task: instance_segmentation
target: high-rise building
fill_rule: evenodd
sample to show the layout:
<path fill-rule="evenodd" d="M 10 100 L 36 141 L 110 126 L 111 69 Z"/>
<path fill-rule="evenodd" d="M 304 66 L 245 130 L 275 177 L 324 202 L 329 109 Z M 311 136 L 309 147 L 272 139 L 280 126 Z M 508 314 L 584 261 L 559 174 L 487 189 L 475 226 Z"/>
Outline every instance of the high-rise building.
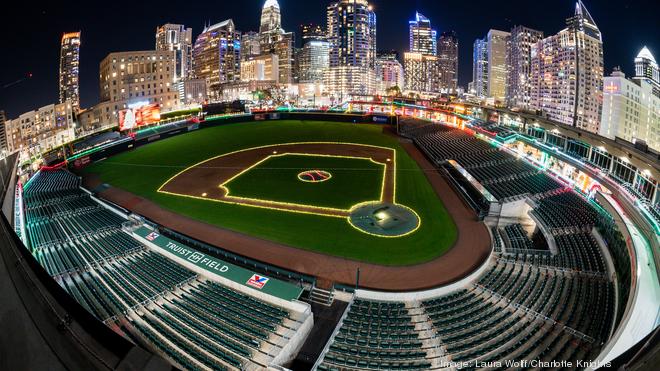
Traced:
<path fill-rule="evenodd" d="M 399 62 L 398 53 L 394 50 L 389 52 L 377 52 L 376 73 L 379 86 L 378 90 L 380 94 L 386 94 L 388 89 L 396 87 L 403 91 L 405 84 L 405 74 L 403 65 Z"/>
<path fill-rule="evenodd" d="M 476 39 L 473 45 L 473 80 L 471 84 L 471 93 L 481 98 L 487 97 L 488 93 L 488 65 L 487 40 L 483 39 Z"/>
<path fill-rule="evenodd" d="M 69 101 L 73 108 L 74 112 L 78 111 L 80 107 L 79 86 L 79 76 L 80 54 L 81 36 L 81 32 L 72 32 L 63 34 L 61 41 L 60 57 L 59 80 L 59 102 L 62 103 Z"/>
<path fill-rule="evenodd" d="M 604 78 L 602 118 L 599 130 L 600 135 L 613 139 L 617 137 L 633 143 L 644 142 L 652 149 L 660 151 L 660 98 L 652 93 L 653 85 L 649 80 L 641 79 L 627 79 L 624 73 L 616 69 L 611 75 Z"/>
<path fill-rule="evenodd" d="M 159 104 L 164 112 L 178 106 L 179 100 L 179 93 L 174 83 L 175 69 L 175 58 L 173 53 L 169 51 L 162 51 L 150 50 L 148 51 L 135 51 L 111 53 L 100 62 L 100 94 L 101 102 L 112 102 L 118 111 L 134 106 L 152 104 Z"/>
<path fill-rule="evenodd" d="M 409 22 L 409 51 L 412 53 L 419 53 L 425 55 L 437 55 L 437 31 L 432 28 L 430 20 L 419 12 L 416 12 L 415 19 L 410 21 Z"/>
<path fill-rule="evenodd" d="M 279 3 L 275 0 L 266 0 L 262 9 L 260 27 L 260 54 L 273 54 L 277 55 L 279 63 L 279 82 L 283 84 L 289 84 L 293 82 L 294 78 L 293 70 L 294 60 L 295 35 L 291 32 L 286 32 L 281 25 L 281 12 Z"/>
<path fill-rule="evenodd" d="M 440 92 L 440 68 L 438 56 L 433 55 L 427 55 L 420 53 L 404 52 L 405 76 L 405 83 L 406 89 L 414 92 L 427 93 L 436 93 Z"/>
<path fill-rule="evenodd" d="M 301 38 L 303 45 L 307 42 L 316 40 L 316 41 L 320 40 L 325 41 L 327 37 L 325 29 L 320 25 L 312 23 L 307 23 L 300 26 L 300 32 Z"/>
<path fill-rule="evenodd" d="M 660 77 L 658 64 L 648 48 L 644 46 L 635 59 L 635 77 L 632 79 L 639 80 L 645 80 L 653 86 L 653 94 L 660 97 Z"/>
<path fill-rule="evenodd" d="M 502 102 L 506 99 L 507 76 L 507 63 L 506 59 L 508 40 L 511 33 L 497 30 L 490 30 L 486 36 L 487 44 L 488 70 L 487 97 L 492 98 L 496 101 Z"/>
<path fill-rule="evenodd" d="M 376 62 L 376 15 L 372 7 L 367 0 L 340 0 L 330 4 L 327 8 L 327 33 L 330 46 L 330 58 L 329 67 L 324 78 L 325 84 L 330 94 L 341 97 L 346 94 L 370 95 L 376 92 L 375 68 Z"/>
<path fill-rule="evenodd" d="M 511 31 L 507 53 L 507 59 L 508 75 L 507 82 L 506 99 L 508 107 L 516 107 L 526 109 L 530 109 L 531 97 L 531 47 L 543 38 L 543 32 L 532 29 L 522 26 L 515 26 Z"/>
<path fill-rule="evenodd" d="M 251 31 L 250 32 L 244 33 L 241 38 L 241 60 L 248 60 L 254 57 L 261 55 L 260 38 L 259 33 Z"/>
<path fill-rule="evenodd" d="M 212 92 L 217 91 L 219 84 L 229 82 L 239 81 L 240 77 L 241 34 L 236 29 L 233 20 L 229 19 L 211 26 L 205 27 L 203 31 L 196 39 L 193 49 L 193 73 L 196 78 L 205 79 L 210 92 L 209 96 L 215 98 L 216 96 Z"/>
<path fill-rule="evenodd" d="M 299 82 L 304 83 L 322 83 L 325 71 L 329 68 L 329 63 L 330 45 L 328 41 L 313 39 L 308 39 L 301 48 L 298 53 L 297 64 L 298 72 L 297 74 Z"/>
<path fill-rule="evenodd" d="M 293 32 L 284 32 L 276 36 L 271 44 L 270 53 L 277 55 L 280 62 L 279 65 L 279 81 L 283 84 L 290 84 L 294 82 L 294 76 L 293 69 L 295 54 L 295 40 Z M 262 45 L 262 55 L 264 50 Z"/>
<path fill-rule="evenodd" d="M 6 111 L 0 110 L 0 150 L 2 155 L 5 155 L 8 150 L 7 136 L 6 131 L 6 122 L 7 120 L 5 112 Z"/>
<path fill-rule="evenodd" d="M 582 2 L 578 0 L 576 4 L 575 15 L 567 20 L 567 27 L 555 35 L 544 38 L 532 47 L 532 64 L 531 73 L 532 77 L 531 100 L 532 109 L 544 112 L 549 119 L 595 133 L 599 133 L 603 94 L 603 48 L 601 34 L 596 24 Z"/>
<path fill-rule="evenodd" d="M 458 84 L 458 39 L 454 31 L 449 31 L 441 33 L 438 42 L 439 76 L 439 83 L 441 91 L 456 91 Z"/>
<path fill-rule="evenodd" d="M 437 55 L 437 32 L 432 28 L 430 20 L 419 12 L 417 12 L 414 20 L 409 21 L 409 52 L 404 54 L 405 79 L 405 85 L 406 89 L 416 92 L 433 93 L 437 93 L 441 91 L 440 82 L 440 61 Z"/>
<path fill-rule="evenodd" d="M 259 33 L 266 33 L 274 31 L 281 29 L 281 15 L 280 6 L 277 0 L 266 0 L 263 6 L 261 16 Z"/>
<path fill-rule="evenodd" d="M 171 51 L 174 53 L 175 67 L 175 81 L 179 81 L 191 77 L 192 61 L 192 28 L 185 28 L 185 25 L 167 23 L 157 28 L 156 33 L 156 50 L 161 51 Z"/>

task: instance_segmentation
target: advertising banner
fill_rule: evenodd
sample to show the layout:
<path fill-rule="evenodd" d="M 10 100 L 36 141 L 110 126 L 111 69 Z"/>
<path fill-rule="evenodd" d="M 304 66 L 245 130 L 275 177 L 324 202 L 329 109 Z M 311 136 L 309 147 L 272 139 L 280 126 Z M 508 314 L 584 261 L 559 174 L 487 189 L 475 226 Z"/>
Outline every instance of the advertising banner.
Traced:
<path fill-rule="evenodd" d="M 142 126 L 156 123 L 160 121 L 160 108 L 158 104 L 152 104 L 134 108 L 130 108 L 119 112 L 119 123 L 120 131 L 128 130 L 138 128 Z"/>

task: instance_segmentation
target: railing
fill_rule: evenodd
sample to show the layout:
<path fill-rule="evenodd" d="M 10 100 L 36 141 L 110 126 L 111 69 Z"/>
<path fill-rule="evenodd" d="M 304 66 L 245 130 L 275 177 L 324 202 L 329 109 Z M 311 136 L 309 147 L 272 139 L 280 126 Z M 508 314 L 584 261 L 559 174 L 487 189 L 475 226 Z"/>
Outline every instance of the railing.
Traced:
<path fill-rule="evenodd" d="M 346 319 L 355 300 L 355 294 L 353 294 L 350 301 L 347 306 L 338 323 L 333 332 L 326 343 L 323 349 L 320 353 L 318 358 L 312 368 L 312 371 L 317 370 L 318 366 L 322 363 L 326 355 L 329 351 L 329 349 L 334 342 L 335 337 L 340 330 L 343 325 L 344 320 Z"/>

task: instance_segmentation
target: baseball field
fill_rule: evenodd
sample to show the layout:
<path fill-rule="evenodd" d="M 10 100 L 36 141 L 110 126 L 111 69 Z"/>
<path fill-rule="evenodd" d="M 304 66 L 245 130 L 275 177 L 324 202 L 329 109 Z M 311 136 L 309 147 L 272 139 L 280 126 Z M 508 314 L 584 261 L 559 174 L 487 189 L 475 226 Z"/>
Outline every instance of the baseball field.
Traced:
<path fill-rule="evenodd" d="M 101 181 L 149 200 L 170 211 L 226 229 L 298 248 L 371 263 L 394 266 L 410 265 L 429 261 L 441 255 L 452 247 L 457 237 L 456 225 L 428 181 L 424 172 L 400 144 L 397 137 L 383 133 L 383 127 L 378 125 L 285 120 L 220 125 L 156 142 L 96 163 L 85 169 L 86 173 L 100 177 Z M 419 219 L 419 226 L 407 234 L 392 238 L 375 235 L 357 229 L 346 220 L 355 206 L 370 202 L 383 202 L 402 205 L 413 211 Z"/>

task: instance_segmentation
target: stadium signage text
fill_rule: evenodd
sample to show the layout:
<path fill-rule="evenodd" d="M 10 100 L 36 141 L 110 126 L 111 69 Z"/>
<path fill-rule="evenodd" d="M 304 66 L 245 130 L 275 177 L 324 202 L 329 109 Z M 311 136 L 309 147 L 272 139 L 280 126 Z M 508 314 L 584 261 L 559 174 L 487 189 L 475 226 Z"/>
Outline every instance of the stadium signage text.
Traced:
<path fill-rule="evenodd" d="M 174 243 L 169 241 L 165 246 L 168 250 L 177 255 L 189 261 L 198 265 L 204 266 L 210 270 L 214 270 L 219 272 L 224 273 L 229 271 L 229 267 L 214 259 L 209 258 L 205 254 L 185 248 Z"/>
<path fill-rule="evenodd" d="M 294 284 L 273 278 L 270 278 L 252 271 L 214 257 L 199 251 L 193 248 L 180 243 L 160 234 L 159 232 L 143 226 L 134 231 L 135 235 L 139 236 L 156 247 L 162 249 L 170 255 L 194 265 L 201 269 L 234 282 L 237 284 L 289 301 L 298 299 L 302 292 L 302 288 Z"/>

